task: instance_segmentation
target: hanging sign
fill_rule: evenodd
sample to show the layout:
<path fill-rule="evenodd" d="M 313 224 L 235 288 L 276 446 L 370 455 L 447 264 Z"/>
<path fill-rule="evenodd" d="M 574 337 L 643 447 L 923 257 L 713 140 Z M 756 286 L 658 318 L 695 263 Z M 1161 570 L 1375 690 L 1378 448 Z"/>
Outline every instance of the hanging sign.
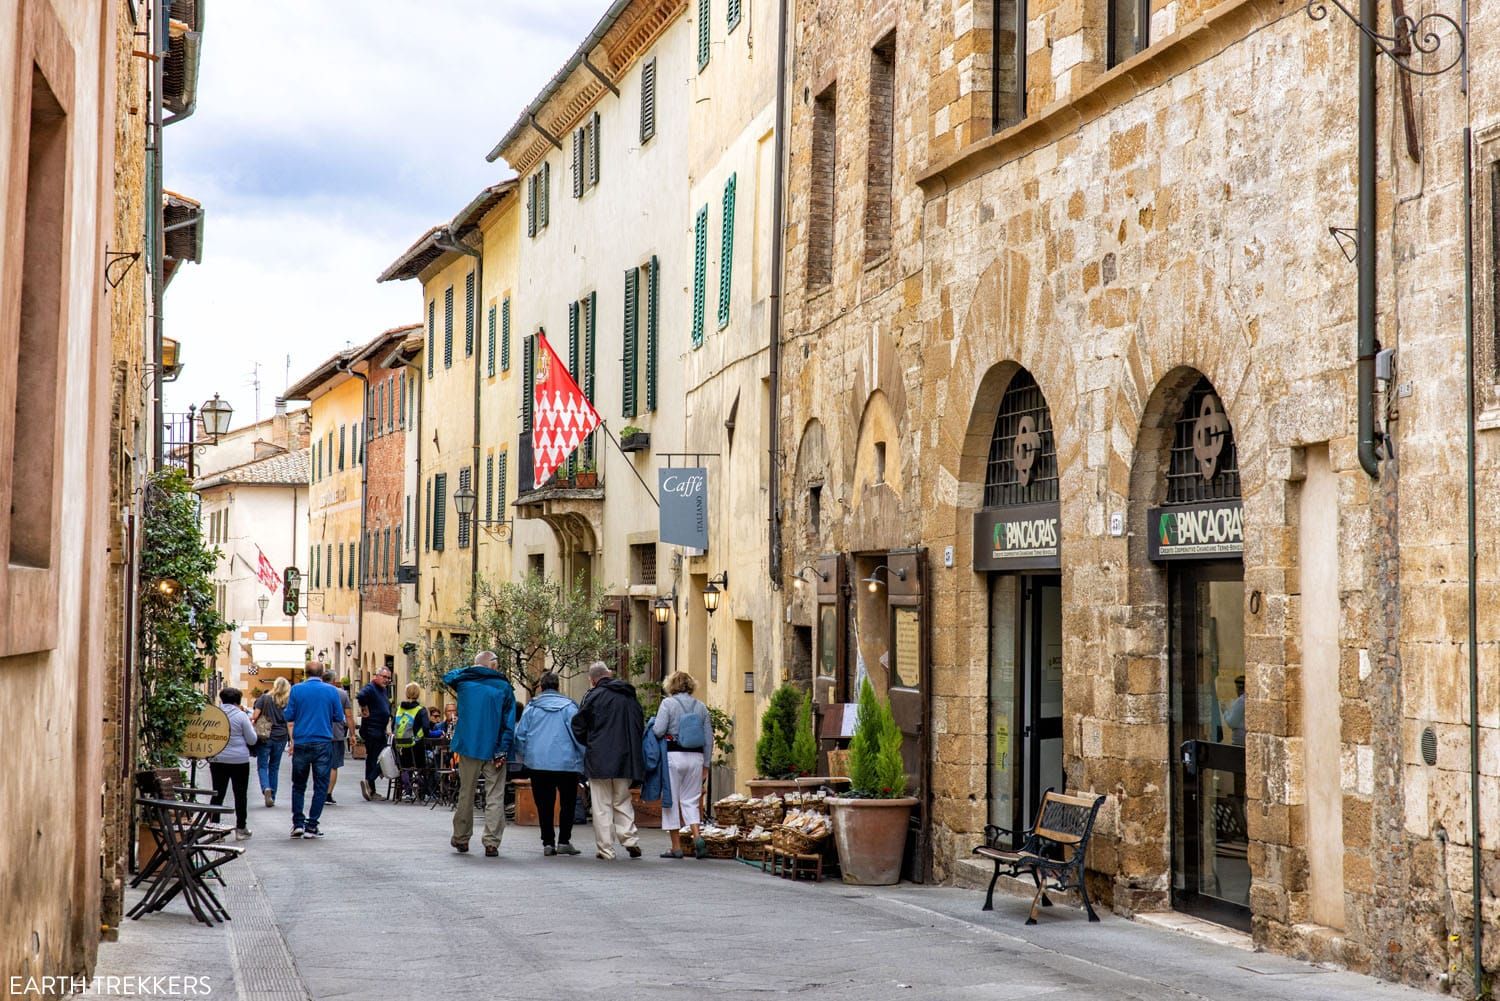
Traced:
<path fill-rule="evenodd" d="M 227 715 L 223 709 L 215 705 L 205 705 L 200 711 L 188 719 L 182 745 L 182 756 L 191 759 L 206 759 L 218 754 L 226 748 L 230 738 L 230 725 Z"/>
<path fill-rule="evenodd" d="M 974 566 L 976 570 L 1000 571 L 1030 569 L 1060 569 L 1060 504 L 1054 501 L 1041 503 L 980 510 L 974 514 Z"/>
<path fill-rule="evenodd" d="M 1148 557 L 1154 561 L 1193 559 L 1211 559 L 1239 556 L 1243 554 L 1243 522 L 1242 503 L 1238 500 L 1225 500 L 1147 510 Z"/>
<path fill-rule="evenodd" d="M 707 469 L 700 467 L 658 469 L 659 527 L 659 541 L 707 551 L 708 547 L 708 520 Z"/>

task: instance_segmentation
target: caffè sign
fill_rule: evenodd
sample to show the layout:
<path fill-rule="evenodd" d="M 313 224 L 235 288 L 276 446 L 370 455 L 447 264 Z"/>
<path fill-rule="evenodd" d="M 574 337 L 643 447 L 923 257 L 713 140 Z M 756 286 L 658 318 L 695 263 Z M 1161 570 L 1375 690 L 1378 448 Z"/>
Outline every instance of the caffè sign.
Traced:
<path fill-rule="evenodd" d="M 1148 556 L 1153 561 L 1193 559 L 1210 559 L 1239 556 L 1243 553 L 1243 504 L 1236 499 L 1152 509 L 1148 512 Z"/>
<path fill-rule="evenodd" d="M 1060 506 L 1056 501 L 981 510 L 975 513 L 974 530 L 974 569 L 1000 571 L 1030 569 L 1060 569 Z"/>

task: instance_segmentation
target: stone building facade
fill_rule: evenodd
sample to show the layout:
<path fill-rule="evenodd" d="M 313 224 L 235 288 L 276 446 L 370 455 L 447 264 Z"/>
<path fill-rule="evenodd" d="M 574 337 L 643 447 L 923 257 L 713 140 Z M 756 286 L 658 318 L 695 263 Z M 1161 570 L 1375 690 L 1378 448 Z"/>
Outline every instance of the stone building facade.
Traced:
<path fill-rule="evenodd" d="M 1261 0 L 1151 4 L 1148 26 L 1125 25 L 1135 8 L 1077 1 L 1017 7 L 985 2 L 829 3 L 799 4 L 792 88 L 784 409 L 788 565 L 817 568 L 791 618 L 815 629 L 821 698 L 840 703 L 861 673 L 905 697 L 916 687 L 929 734 L 911 768 L 923 786 L 926 856 L 935 877 L 953 877 L 986 823 L 1029 821 L 1039 789 L 1060 784 L 1106 797 L 1089 863 L 1097 892 L 1122 914 L 1177 908 L 1249 930 L 1260 945 L 1434 988 L 1471 968 L 1476 867 L 1486 924 L 1494 925 L 1500 787 L 1491 758 L 1500 694 L 1481 685 L 1477 731 L 1470 731 L 1465 557 L 1464 348 L 1465 125 L 1474 126 L 1479 410 L 1492 400 L 1494 325 L 1484 299 L 1497 243 L 1488 212 L 1499 94 L 1477 73 L 1465 103 L 1459 71 L 1416 81 L 1410 139 L 1391 62 L 1379 63 L 1375 301 L 1379 346 L 1396 350 L 1395 378 L 1375 385 L 1376 478 L 1361 467 L 1357 420 L 1356 270 L 1328 229 L 1355 221 L 1358 32 L 1347 21 Z M 1481 412 L 1476 455 L 1480 526 L 1476 568 L 1481 662 L 1497 641 L 1486 613 L 1498 566 L 1483 494 L 1495 481 L 1491 418 Z M 894 626 L 901 568 L 919 583 L 927 674 L 906 678 Z M 1475 12 L 1467 43 L 1476 67 L 1495 39 L 1494 15 Z M 1478 742 L 1478 838 L 1470 822 L 1469 746 Z M 1500 940 L 1484 939 L 1485 966 L 1500 960 Z"/>

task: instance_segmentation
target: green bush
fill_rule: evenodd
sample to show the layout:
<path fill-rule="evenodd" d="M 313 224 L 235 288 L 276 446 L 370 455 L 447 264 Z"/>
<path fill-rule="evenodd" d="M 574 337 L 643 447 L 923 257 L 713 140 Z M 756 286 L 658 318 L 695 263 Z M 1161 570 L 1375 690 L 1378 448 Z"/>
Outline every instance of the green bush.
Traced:
<path fill-rule="evenodd" d="M 853 796 L 865 798 L 899 798 L 906 793 L 906 777 L 901 752 L 903 737 L 887 702 L 878 698 L 867 677 L 861 684 L 858 714 L 850 749 L 850 776 Z"/>
<path fill-rule="evenodd" d="M 771 779 L 785 778 L 796 774 L 792 754 L 792 741 L 795 735 L 799 701 L 797 690 L 789 685 L 782 685 L 773 694 L 761 722 L 761 735 L 756 745 L 756 769 L 759 777 Z"/>
<path fill-rule="evenodd" d="M 814 729 L 811 692 L 804 696 L 798 715 L 795 734 L 791 747 L 792 765 L 799 775 L 812 775 L 817 766 L 817 750 Z"/>

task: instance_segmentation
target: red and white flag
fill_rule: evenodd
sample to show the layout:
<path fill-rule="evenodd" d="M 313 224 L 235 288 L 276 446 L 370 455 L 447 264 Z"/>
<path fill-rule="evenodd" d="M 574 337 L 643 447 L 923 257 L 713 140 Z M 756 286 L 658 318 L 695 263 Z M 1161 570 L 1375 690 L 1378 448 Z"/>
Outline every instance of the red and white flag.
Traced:
<path fill-rule="evenodd" d="M 540 331 L 536 335 L 533 440 L 534 483 L 540 488 L 601 422 L 599 415 Z"/>
<path fill-rule="evenodd" d="M 257 545 L 258 561 L 257 575 L 262 584 L 274 595 L 279 589 L 281 582 L 280 574 Z"/>

